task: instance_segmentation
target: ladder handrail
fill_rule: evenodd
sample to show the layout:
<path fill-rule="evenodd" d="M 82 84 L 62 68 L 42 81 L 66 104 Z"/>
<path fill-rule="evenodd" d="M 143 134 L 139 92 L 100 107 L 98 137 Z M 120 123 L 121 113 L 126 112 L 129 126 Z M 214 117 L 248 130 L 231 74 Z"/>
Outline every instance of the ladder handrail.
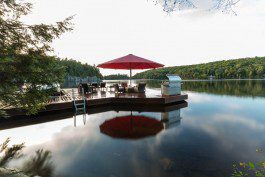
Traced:
<path fill-rule="evenodd" d="M 82 110 L 85 114 L 86 110 L 86 101 L 84 93 L 84 89 L 82 87 L 82 93 L 81 98 L 82 96 L 83 103 L 77 103 L 77 101 L 81 101 L 82 100 L 78 100 L 76 96 L 78 94 L 76 94 L 74 89 L 72 89 L 72 96 L 75 109 L 76 113 L 80 110 Z M 80 96 L 79 93 L 78 96 Z M 78 107 L 81 106 L 83 107 Z"/>

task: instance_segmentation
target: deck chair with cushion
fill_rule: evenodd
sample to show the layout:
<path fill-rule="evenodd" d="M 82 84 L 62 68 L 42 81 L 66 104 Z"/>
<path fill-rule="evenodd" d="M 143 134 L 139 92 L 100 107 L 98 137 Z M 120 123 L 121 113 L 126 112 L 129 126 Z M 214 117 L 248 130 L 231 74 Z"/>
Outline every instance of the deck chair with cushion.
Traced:
<path fill-rule="evenodd" d="M 92 82 L 94 83 L 90 84 L 96 88 L 98 88 L 99 84 L 96 82 Z"/>
<path fill-rule="evenodd" d="M 128 85 L 127 82 L 123 82 L 122 81 L 121 86 L 125 88 L 129 86 Z"/>
<path fill-rule="evenodd" d="M 146 89 L 145 90 L 146 84 L 147 83 L 138 83 L 138 85 L 134 87 L 134 91 L 138 93 L 145 93 Z"/>
<path fill-rule="evenodd" d="M 125 88 L 118 85 L 119 84 L 115 84 L 113 85 L 115 89 L 115 93 L 124 93 L 125 92 Z"/>
<path fill-rule="evenodd" d="M 102 89 L 106 89 L 106 82 L 102 82 L 101 81 L 100 86 L 101 91 Z"/>
<path fill-rule="evenodd" d="M 91 93 L 92 91 L 88 85 L 87 83 L 80 83 L 78 87 L 78 91 L 81 95 L 82 91 L 82 88 L 84 90 L 84 94 Z"/>

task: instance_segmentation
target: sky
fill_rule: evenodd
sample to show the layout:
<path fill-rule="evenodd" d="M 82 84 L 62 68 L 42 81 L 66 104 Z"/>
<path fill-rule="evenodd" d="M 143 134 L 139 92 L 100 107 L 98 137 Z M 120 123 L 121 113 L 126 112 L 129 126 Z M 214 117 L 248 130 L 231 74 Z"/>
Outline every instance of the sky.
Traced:
<path fill-rule="evenodd" d="M 23 19 L 28 23 L 53 23 L 60 21 L 69 16 L 74 15 L 74 30 L 61 36 L 61 38 L 54 41 L 51 45 L 55 48 L 54 54 L 60 57 L 65 57 L 74 59 L 89 64 L 94 65 L 129 54 L 133 54 L 139 56 L 170 66 L 188 65 L 213 61 L 258 56 L 265 56 L 265 0 L 241 0 L 234 9 L 238 15 L 228 14 L 205 10 L 212 5 L 209 0 L 193 0 L 198 8 L 191 10 L 176 11 L 169 14 L 165 12 L 160 4 L 156 5 L 152 0 L 66 0 L 30 0 L 34 6 L 31 14 Z M 116 73 L 129 73 L 126 71 L 100 69 L 104 75 Z"/>

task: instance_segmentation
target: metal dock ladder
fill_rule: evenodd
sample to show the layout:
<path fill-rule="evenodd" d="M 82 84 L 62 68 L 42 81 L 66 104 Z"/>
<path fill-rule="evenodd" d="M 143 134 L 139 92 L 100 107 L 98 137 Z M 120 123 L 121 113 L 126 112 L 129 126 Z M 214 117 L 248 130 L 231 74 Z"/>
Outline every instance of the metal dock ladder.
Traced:
<path fill-rule="evenodd" d="M 81 113 L 86 113 L 86 99 L 84 95 L 84 89 L 82 89 L 82 93 L 81 96 L 78 92 L 77 94 L 73 88 L 72 90 L 72 95 L 73 101 L 75 112 L 76 114 Z M 81 98 L 81 99 L 78 98 L 82 97 Z"/>
<path fill-rule="evenodd" d="M 77 115 L 83 114 L 83 122 L 85 126 L 86 123 L 86 99 L 84 95 L 84 89 L 82 89 L 82 94 L 76 93 L 74 89 L 72 89 L 72 95 L 73 103 L 75 111 L 74 118 L 74 125 L 76 128 L 76 115 Z M 81 100 L 80 98 L 81 96 Z"/>

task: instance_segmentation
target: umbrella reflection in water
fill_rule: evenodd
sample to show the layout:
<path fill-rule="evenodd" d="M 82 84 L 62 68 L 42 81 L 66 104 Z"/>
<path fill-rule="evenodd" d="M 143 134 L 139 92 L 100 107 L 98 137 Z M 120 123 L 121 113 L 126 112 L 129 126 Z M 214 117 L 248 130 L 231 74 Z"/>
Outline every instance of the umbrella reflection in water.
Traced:
<path fill-rule="evenodd" d="M 100 125 L 100 131 L 105 134 L 114 138 L 134 139 L 138 139 L 156 135 L 158 133 L 164 128 L 162 122 L 159 121 L 153 118 L 151 118 L 144 116 L 135 116 L 129 115 L 131 116 L 118 117 L 108 120 L 107 119 L 104 123 Z"/>

